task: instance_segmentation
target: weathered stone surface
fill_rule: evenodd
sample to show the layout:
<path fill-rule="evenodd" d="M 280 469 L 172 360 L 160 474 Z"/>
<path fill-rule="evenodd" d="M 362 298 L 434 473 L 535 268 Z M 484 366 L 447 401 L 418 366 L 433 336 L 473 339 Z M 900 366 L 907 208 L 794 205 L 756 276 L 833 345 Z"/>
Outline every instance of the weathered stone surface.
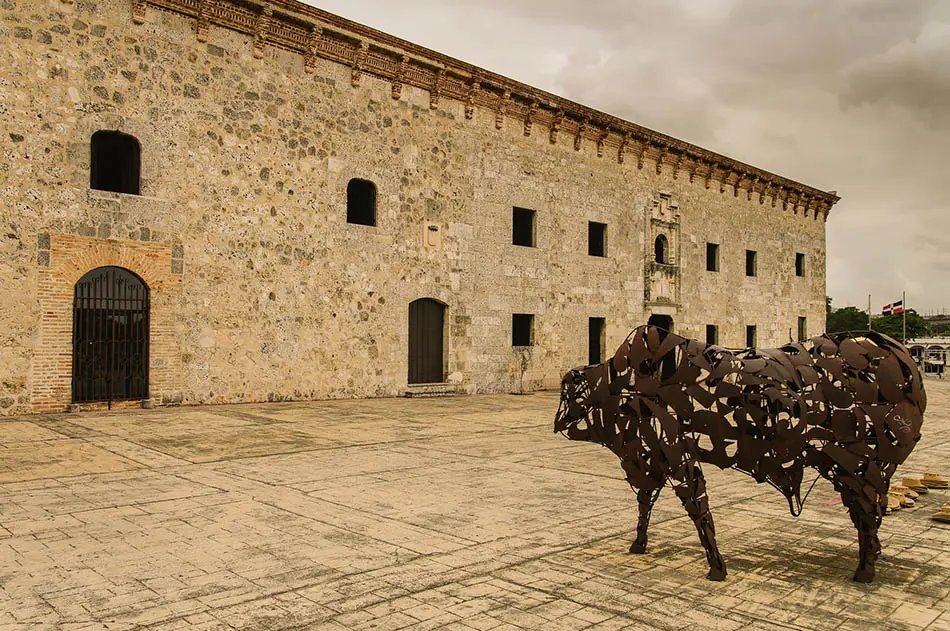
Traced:
<path fill-rule="evenodd" d="M 528 390 L 556 386 L 563 370 L 586 361 L 588 317 L 606 317 L 606 352 L 652 312 L 672 313 L 677 331 L 700 338 L 707 323 L 719 324 L 722 344 L 743 345 L 746 324 L 757 324 L 759 345 L 786 342 L 803 315 L 812 334 L 824 327 L 825 245 L 823 217 L 758 193 L 740 194 L 733 174 L 694 178 L 664 153 L 639 155 L 632 146 L 621 164 L 615 150 L 603 151 L 569 131 L 552 137 L 542 121 L 528 137 L 522 120 L 476 104 L 468 121 L 465 102 L 443 95 L 433 110 L 428 91 L 406 84 L 395 101 L 391 84 L 365 71 L 354 89 L 351 68 L 320 57 L 304 73 L 304 56 L 268 45 L 256 60 L 251 37 L 217 26 L 208 30 L 208 43 L 196 41 L 193 19 L 148 7 L 143 25 L 133 25 L 128 1 L 65 4 L 59 0 L 24 0 L 0 13 L 15 25 L 0 32 L 0 113 L 20 140 L 6 143 L 0 173 L 0 225 L 16 221 L 25 239 L 0 239 L 0 393 L 17 399 L 12 409 L 62 410 L 69 401 L 70 357 L 68 307 L 59 303 L 55 326 L 41 315 L 52 308 L 38 292 L 41 282 L 64 282 L 64 270 L 96 260 L 97 247 L 132 253 L 146 241 L 156 245 L 154 267 L 176 277 L 182 294 L 153 302 L 154 321 L 170 328 L 157 332 L 151 397 L 165 402 L 164 392 L 181 393 L 183 404 L 398 395 L 407 387 L 408 303 L 426 296 L 447 304 L 445 375 L 459 375 L 467 392 L 505 392 L 522 387 L 521 354 L 511 346 L 511 313 L 535 313 L 534 343 L 523 382 Z M 89 140 L 96 130 L 121 130 L 138 138 L 142 148 L 141 197 L 89 191 Z M 346 224 L 346 186 L 351 178 L 369 179 L 377 185 L 377 227 Z M 676 274 L 647 276 L 654 236 L 666 223 L 677 226 L 671 248 Z M 537 248 L 511 246 L 512 206 L 537 210 Z M 54 244 L 48 269 L 30 245 L 39 233 L 65 244 L 73 237 L 89 237 L 79 258 L 60 258 Z M 587 222 L 607 223 L 607 258 L 587 256 Z M 705 242 L 721 243 L 721 272 L 705 272 Z M 744 249 L 759 251 L 759 276 L 744 276 Z M 806 277 L 795 277 L 795 252 L 807 256 Z M 175 263 L 168 259 L 171 243 L 183 244 L 186 254 Z M 29 29 L 10 18 L 32 15 Z M 438 228 L 438 242 L 426 238 L 429 225 Z M 32 36 L 41 30 L 53 39 L 50 45 Z"/>

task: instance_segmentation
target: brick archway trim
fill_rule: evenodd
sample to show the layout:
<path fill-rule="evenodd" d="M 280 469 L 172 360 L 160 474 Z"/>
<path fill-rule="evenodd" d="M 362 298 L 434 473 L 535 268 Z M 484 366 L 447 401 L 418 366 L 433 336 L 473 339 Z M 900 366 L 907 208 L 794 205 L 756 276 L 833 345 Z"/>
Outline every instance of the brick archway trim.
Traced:
<path fill-rule="evenodd" d="M 152 291 L 161 287 L 167 279 L 168 273 L 162 275 L 157 268 L 156 258 L 139 251 L 138 243 L 125 243 L 113 241 L 105 241 L 80 250 L 67 257 L 52 275 L 72 287 L 88 272 L 101 267 L 112 266 L 124 268 L 138 275 Z M 165 265 L 170 266 L 170 250 Z"/>
<path fill-rule="evenodd" d="M 150 289 L 150 326 L 149 389 L 151 399 L 179 396 L 182 388 L 180 342 L 175 332 L 176 310 L 182 282 L 182 273 L 173 273 L 173 246 L 163 242 L 122 241 L 60 234 L 50 237 L 49 267 L 39 267 L 37 292 L 39 323 L 31 367 L 30 384 L 32 408 L 37 412 L 53 412 L 66 410 L 72 400 L 72 338 L 74 286 L 88 272 L 104 266 L 122 267 L 138 275 Z M 181 271 L 181 257 L 178 262 Z"/>

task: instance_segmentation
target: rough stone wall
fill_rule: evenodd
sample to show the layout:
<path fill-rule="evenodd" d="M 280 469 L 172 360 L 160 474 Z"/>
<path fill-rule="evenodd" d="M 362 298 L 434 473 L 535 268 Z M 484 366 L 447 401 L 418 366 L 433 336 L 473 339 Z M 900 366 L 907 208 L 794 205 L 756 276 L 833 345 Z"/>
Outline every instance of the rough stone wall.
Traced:
<path fill-rule="evenodd" d="M 703 338 L 705 323 L 720 324 L 723 345 L 744 346 L 746 324 L 757 324 L 760 346 L 783 344 L 800 315 L 808 318 L 809 334 L 824 328 L 824 216 L 802 215 L 714 180 L 711 185 L 650 161 L 599 157 L 595 144 L 537 127 L 526 137 L 523 121 L 507 117 L 497 130 L 495 113 L 478 107 L 468 121 L 463 103 L 445 98 L 432 110 L 428 92 L 406 85 L 396 101 L 389 83 L 365 74 L 354 88 L 350 68 L 317 58 L 312 75 L 303 71 L 303 56 L 269 46 L 255 59 L 253 37 L 211 25 L 204 43 L 195 39 L 194 20 L 148 7 L 143 25 L 132 24 L 130 3 L 123 1 L 0 0 L 0 116 L 5 122 L 0 148 L 0 414 L 64 407 L 70 401 L 61 388 L 54 397 L 40 385 L 68 378 L 70 356 L 63 348 L 53 369 L 44 361 L 51 347 L 42 329 L 44 268 L 63 265 L 55 247 L 44 255 L 43 234 L 55 243 L 81 236 L 88 249 L 154 247 L 164 252 L 178 251 L 175 298 L 152 305 L 169 344 L 152 362 L 152 396 L 163 404 L 399 395 L 407 388 L 408 303 L 420 297 L 435 298 L 446 305 L 446 376 L 470 392 L 505 392 L 520 388 L 522 353 L 527 355 L 526 388 L 555 387 L 565 369 L 587 361 L 587 317 L 607 318 L 607 354 L 651 312 L 672 313 L 678 333 Z M 142 196 L 107 194 L 89 190 L 89 140 L 101 128 L 133 134 L 142 145 Z M 651 212 L 678 212 L 670 299 L 644 302 L 646 265 L 653 254 Z M 377 227 L 346 224 L 346 185 L 354 176 L 374 181 L 378 190 Z M 537 248 L 511 246 L 511 206 L 537 210 Z M 535 313 L 535 345 L 527 350 L 511 347 L 511 313 Z M 587 256 L 587 221 L 607 223 L 607 258 Z M 721 272 L 705 273 L 705 241 L 721 243 Z M 744 276 L 744 249 L 759 251 L 759 277 Z M 806 278 L 794 277 L 794 252 L 806 253 Z M 155 369 L 172 366 L 176 379 L 156 378 Z"/>

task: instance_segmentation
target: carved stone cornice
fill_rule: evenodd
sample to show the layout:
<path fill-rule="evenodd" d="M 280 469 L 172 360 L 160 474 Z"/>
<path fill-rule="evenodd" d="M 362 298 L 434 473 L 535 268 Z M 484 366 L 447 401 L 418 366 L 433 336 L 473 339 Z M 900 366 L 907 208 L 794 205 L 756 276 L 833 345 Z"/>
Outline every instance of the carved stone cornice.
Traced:
<path fill-rule="evenodd" d="M 561 128 L 563 123 L 564 117 L 561 112 L 556 113 L 552 122 L 550 126 L 550 133 L 549 140 L 550 144 L 557 144 L 558 134 Z"/>
<path fill-rule="evenodd" d="M 539 106 L 537 102 L 532 102 L 527 109 L 524 120 L 524 131 L 523 133 L 526 137 L 531 135 L 532 128 L 533 124 L 533 118 L 538 109 Z"/>
<path fill-rule="evenodd" d="M 623 165 L 625 156 L 626 149 L 630 143 L 631 135 L 628 133 L 624 133 L 622 137 L 621 142 L 618 148 L 618 163 Z"/>
<path fill-rule="evenodd" d="M 787 205 L 789 190 L 810 198 L 827 211 L 840 199 L 836 194 L 820 190 L 510 79 L 363 25 L 294 0 L 270 0 L 265 3 L 252 0 L 131 0 L 131 16 L 134 23 L 144 23 L 146 5 L 195 18 L 198 39 L 206 39 L 208 23 L 252 36 L 254 56 L 261 57 L 267 45 L 299 53 L 304 56 L 304 70 L 311 70 L 317 57 L 351 67 L 352 86 L 358 87 L 363 73 L 392 82 L 394 99 L 398 97 L 404 84 L 430 91 L 430 104 L 437 105 L 442 97 L 464 103 L 466 118 L 472 118 L 476 106 L 496 112 L 496 127 L 500 128 L 499 119 L 508 116 L 523 120 L 525 136 L 530 135 L 533 122 L 552 125 L 559 112 L 559 127 L 568 130 L 576 129 L 575 146 L 583 137 L 597 143 L 598 155 L 607 147 L 617 147 L 618 162 L 623 163 L 624 152 L 634 140 L 640 148 L 637 167 L 641 169 L 646 150 L 657 147 L 657 170 L 662 172 L 663 160 L 668 159 L 674 164 L 690 163 L 711 165 L 704 181 L 707 189 L 716 170 L 728 175 L 720 180 L 722 190 L 729 176 L 734 176 L 737 188 L 744 180 L 751 191 L 757 186 L 786 192 L 782 205 Z"/>
<path fill-rule="evenodd" d="M 305 53 L 304 72 L 312 73 L 314 70 L 319 46 L 323 31 L 322 27 L 318 25 L 313 25 L 311 29 L 308 51 Z M 211 0 L 203 0 L 207 2 Z"/>
<path fill-rule="evenodd" d="M 367 41 L 360 41 L 353 53 L 353 62 L 351 68 L 351 83 L 353 87 L 359 87 L 360 85 L 363 67 L 368 57 L 369 45 Z"/>
<path fill-rule="evenodd" d="M 254 36 L 255 40 L 254 43 L 253 56 L 256 58 L 264 58 L 264 49 L 269 37 L 270 26 L 273 19 L 273 8 L 270 4 L 266 4 L 261 7 L 256 26 Z"/>
<path fill-rule="evenodd" d="M 133 0 L 132 9 L 132 20 L 134 24 L 142 24 L 145 22 L 147 5 L 148 4 L 146 0 Z"/>
<path fill-rule="evenodd" d="M 496 111 L 495 125 L 496 129 L 502 129 L 504 124 L 504 118 L 507 114 L 510 102 L 511 102 L 511 93 L 507 89 L 503 94 L 498 97 L 498 105 Z"/>
<path fill-rule="evenodd" d="M 605 144 L 610 134 L 609 130 L 601 130 L 601 131 L 597 139 L 597 156 L 602 158 Z"/>
<path fill-rule="evenodd" d="M 439 104 L 442 92 L 442 88 L 444 81 L 445 73 L 445 69 L 443 68 L 438 70 L 435 81 L 430 91 L 430 108 L 433 109 L 437 108 Z"/>
<path fill-rule="evenodd" d="M 481 80 L 480 73 L 476 72 L 472 76 L 468 91 L 465 100 L 465 118 L 469 120 L 473 119 L 475 106 L 481 87 Z"/>

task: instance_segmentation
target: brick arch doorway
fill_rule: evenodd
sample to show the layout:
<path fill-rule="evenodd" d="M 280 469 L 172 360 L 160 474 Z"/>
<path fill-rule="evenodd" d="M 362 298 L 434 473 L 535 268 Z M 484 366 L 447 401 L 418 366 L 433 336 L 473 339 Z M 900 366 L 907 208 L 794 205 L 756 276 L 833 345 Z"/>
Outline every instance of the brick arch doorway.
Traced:
<path fill-rule="evenodd" d="M 149 323 L 150 317 L 149 288 L 139 276 L 122 267 L 107 266 L 94 269 L 82 276 L 74 287 L 73 324 L 72 403 L 106 402 L 111 406 L 112 401 L 147 399 L 149 390 Z"/>
<path fill-rule="evenodd" d="M 445 305 L 431 298 L 422 298 L 409 303 L 409 358 L 408 383 L 412 384 L 444 382 L 444 333 Z"/>

